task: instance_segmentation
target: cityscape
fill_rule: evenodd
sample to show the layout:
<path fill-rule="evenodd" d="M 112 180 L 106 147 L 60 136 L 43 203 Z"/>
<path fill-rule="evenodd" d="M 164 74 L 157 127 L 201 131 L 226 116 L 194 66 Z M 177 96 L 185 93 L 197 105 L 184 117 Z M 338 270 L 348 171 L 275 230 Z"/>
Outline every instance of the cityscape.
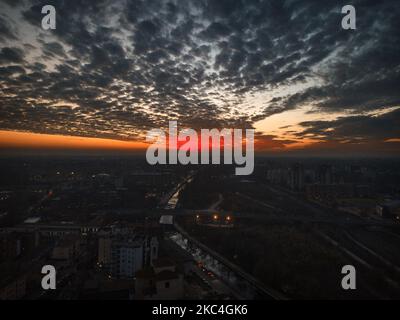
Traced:
<path fill-rule="evenodd" d="M 249 177 L 235 176 L 233 166 L 149 166 L 142 157 L 97 157 L 43 157 L 1 158 L 0 222 L 1 226 L 1 299 L 8 299 L 212 299 L 386 299 L 399 297 L 399 249 L 400 208 L 399 193 L 400 165 L 396 159 L 318 159 L 258 157 L 254 174 Z M 356 266 L 358 281 L 357 291 L 344 291 L 341 286 L 341 266 L 350 264 Z M 57 271 L 57 290 L 42 291 L 42 265 L 53 265 Z"/>
<path fill-rule="evenodd" d="M 399 1 L 233 0 L 0 0 L 0 300 L 130 300 L 156 307 L 152 314 L 187 315 L 195 309 L 178 309 L 201 300 L 200 312 L 209 312 L 209 306 L 221 306 L 223 312 L 244 313 L 249 302 L 272 300 L 400 300 L 400 10 Z"/>

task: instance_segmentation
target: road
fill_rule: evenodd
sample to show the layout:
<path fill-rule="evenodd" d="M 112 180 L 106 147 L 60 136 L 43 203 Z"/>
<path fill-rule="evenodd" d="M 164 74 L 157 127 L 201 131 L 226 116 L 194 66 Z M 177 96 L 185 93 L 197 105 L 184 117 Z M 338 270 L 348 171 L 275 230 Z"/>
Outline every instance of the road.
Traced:
<path fill-rule="evenodd" d="M 191 182 L 193 178 L 194 174 L 195 173 L 190 173 L 189 175 L 185 177 L 182 181 L 162 198 L 160 202 L 158 207 L 160 208 L 164 208 L 166 210 L 172 210 L 176 209 L 179 198 L 179 194 L 187 184 Z"/>
<path fill-rule="evenodd" d="M 271 288 L 268 287 L 236 265 L 231 262 L 221 255 L 212 249 L 198 241 L 198 240 L 189 235 L 185 230 L 175 223 L 174 226 L 177 231 L 183 236 L 204 251 L 235 273 L 236 276 L 245 280 L 250 284 L 258 291 L 260 292 L 267 298 L 275 300 L 285 300 L 286 298 L 284 295 Z"/>

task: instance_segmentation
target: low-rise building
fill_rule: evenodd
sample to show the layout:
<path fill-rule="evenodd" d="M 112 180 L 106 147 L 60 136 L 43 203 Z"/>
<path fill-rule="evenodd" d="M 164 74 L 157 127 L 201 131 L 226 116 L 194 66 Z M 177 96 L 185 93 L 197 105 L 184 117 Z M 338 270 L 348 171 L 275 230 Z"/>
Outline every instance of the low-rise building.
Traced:
<path fill-rule="evenodd" d="M 164 259 L 154 261 L 153 267 L 149 267 L 141 270 L 136 273 L 135 290 L 135 299 L 156 300 L 173 300 L 182 299 L 184 296 L 184 284 L 183 275 L 176 270 L 176 266 L 172 261 Z"/>
<path fill-rule="evenodd" d="M 57 244 L 53 249 L 51 257 L 55 260 L 67 260 L 69 261 L 75 258 L 79 255 L 80 251 L 81 242 L 79 237 L 71 237 L 60 240 Z"/>
<path fill-rule="evenodd" d="M 387 200 L 382 203 L 376 206 L 376 214 L 383 218 L 393 219 L 399 221 L 400 221 L 400 200 Z"/>
<path fill-rule="evenodd" d="M 13 277 L 10 279 L 4 279 L 0 285 L 0 300 L 17 300 L 23 298 L 26 294 L 26 283 L 27 279 L 25 275 L 19 275 L 21 276 Z"/>

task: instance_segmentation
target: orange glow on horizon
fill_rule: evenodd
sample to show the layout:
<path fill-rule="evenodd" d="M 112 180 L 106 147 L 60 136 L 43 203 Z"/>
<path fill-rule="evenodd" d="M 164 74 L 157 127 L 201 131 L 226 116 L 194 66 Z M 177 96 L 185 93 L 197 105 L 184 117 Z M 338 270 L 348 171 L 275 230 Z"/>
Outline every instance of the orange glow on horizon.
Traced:
<path fill-rule="evenodd" d="M 52 149 L 99 150 L 146 150 L 150 144 L 142 141 L 126 141 L 113 139 L 72 136 L 47 134 L 43 134 L 15 131 L 8 131 L 0 130 L 0 148 L 4 149 L 8 148 L 13 149 Z M 290 144 L 283 146 L 272 141 L 261 141 L 255 138 L 255 151 L 283 151 L 293 149 L 303 148 L 313 144 L 312 140 L 296 144 Z M 210 142 L 209 148 L 223 148 L 223 142 L 218 146 Z M 179 149 L 188 141 L 179 141 L 176 148 Z M 201 141 L 199 136 L 197 151 L 201 152 Z M 168 148 L 168 138 L 167 140 L 167 150 Z M 244 144 L 247 139 L 243 139 Z"/>
<path fill-rule="evenodd" d="M 0 148 L 16 148 L 39 149 L 63 149 L 94 150 L 98 149 L 113 150 L 135 150 L 146 149 L 148 145 L 147 143 L 136 141 L 127 141 L 99 138 L 93 138 L 73 136 L 56 135 L 31 133 L 27 132 L 7 131 L 0 131 Z"/>

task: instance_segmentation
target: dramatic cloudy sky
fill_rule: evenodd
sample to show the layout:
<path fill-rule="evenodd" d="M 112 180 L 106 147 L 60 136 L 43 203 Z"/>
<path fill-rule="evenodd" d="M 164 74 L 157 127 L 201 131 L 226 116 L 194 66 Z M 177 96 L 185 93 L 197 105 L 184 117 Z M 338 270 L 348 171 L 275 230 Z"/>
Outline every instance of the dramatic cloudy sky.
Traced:
<path fill-rule="evenodd" d="M 38 139 L 42 135 L 69 136 L 129 141 L 140 141 L 148 129 L 166 126 L 169 120 L 177 120 L 180 127 L 203 128 L 255 128 L 257 132 L 257 145 L 260 150 L 290 150 L 294 148 L 345 151 L 361 150 L 382 153 L 397 153 L 400 149 L 400 6 L 399 0 L 376 1 L 290 0 L 232 0 L 60 0 L 56 1 L 14 0 L 0 0 L 0 139 Z M 57 30 L 41 30 L 41 7 L 51 3 L 57 10 Z M 357 30 L 341 29 L 341 7 L 347 4 L 353 4 L 357 11 Z"/>

